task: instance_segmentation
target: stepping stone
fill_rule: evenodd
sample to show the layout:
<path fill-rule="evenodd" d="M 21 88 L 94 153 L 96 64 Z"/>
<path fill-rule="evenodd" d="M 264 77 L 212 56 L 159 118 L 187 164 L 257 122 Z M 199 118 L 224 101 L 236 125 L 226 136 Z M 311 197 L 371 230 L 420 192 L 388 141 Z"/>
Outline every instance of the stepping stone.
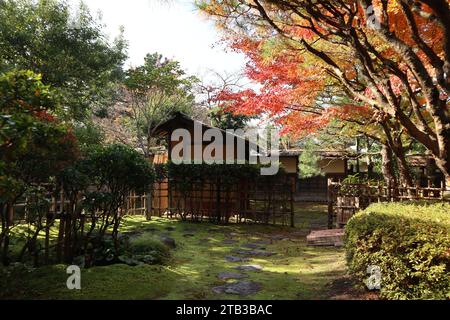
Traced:
<path fill-rule="evenodd" d="M 273 252 L 254 250 L 250 250 L 238 249 L 234 249 L 236 250 L 232 250 L 237 254 L 243 255 L 258 256 L 271 256 L 277 254 Z"/>
<path fill-rule="evenodd" d="M 222 280 L 235 279 L 240 279 L 247 278 L 248 276 L 248 275 L 240 273 L 230 272 L 220 272 L 217 277 Z"/>
<path fill-rule="evenodd" d="M 272 238 L 270 239 L 277 240 L 289 240 L 289 238 L 283 235 L 274 235 L 270 237 Z"/>
<path fill-rule="evenodd" d="M 235 269 L 242 271 L 260 271 L 264 268 L 262 266 L 258 265 L 243 265 L 239 266 L 236 266 Z"/>
<path fill-rule="evenodd" d="M 193 233 L 185 233 L 184 232 L 183 237 L 193 237 L 196 235 Z"/>
<path fill-rule="evenodd" d="M 240 257 L 233 256 L 231 255 L 227 255 L 226 257 L 225 255 L 225 260 L 227 260 L 229 262 L 245 262 L 249 261 L 249 259 Z"/>
<path fill-rule="evenodd" d="M 253 242 L 254 244 L 263 245 L 268 245 L 272 243 L 272 241 L 268 240 L 260 239 L 262 240 L 257 240 Z"/>
<path fill-rule="evenodd" d="M 228 245 L 231 244 L 235 244 L 239 242 L 238 240 L 230 239 L 226 239 L 224 240 L 220 243 Z"/>
<path fill-rule="evenodd" d="M 224 293 L 228 294 L 247 295 L 254 294 L 261 290 L 261 285 L 258 283 L 250 281 L 244 281 L 240 282 L 235 282 L 212 288 L 213 292 L 217 294 L 221 294 Z"/>
<path fill-rule="evenodd" d="M 312 231 L 307 237 L 307 244 L 314 246 L 340 246 L 344 241 L 344 229 L 327 229 L 323 230 Z"/>
<path fill-rule="evenodd" d="M 253 249 L 260 249 L 264 250 L 266 249 L 259 244 L 255 243 L 245 243 L 247 244 L 243 244 L 242 247 Z"/>
<path fill-rule="evenodd" d="M 160 237 L 160 241 L 171 248 L 175 248 L 176 247 L 176 243 L 174 239 L 168 236 L 161 235 Z"/>

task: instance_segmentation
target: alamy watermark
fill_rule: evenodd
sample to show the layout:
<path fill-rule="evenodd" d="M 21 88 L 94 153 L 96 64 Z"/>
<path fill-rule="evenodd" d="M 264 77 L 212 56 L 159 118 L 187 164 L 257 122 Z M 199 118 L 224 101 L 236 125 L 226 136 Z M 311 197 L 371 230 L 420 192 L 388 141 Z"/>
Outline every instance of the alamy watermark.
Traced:
<path fill-rule="evenodd" d="M 377 290 L 381 289 L 381 269 L 379 266 L 375 265 L 369 265 L 367 268 L 367 273 L 369 276 L 366 280 L 366 285 L 369 290 Z"/>
<path fill-rule="evenodd" d="M 364 8 L 366 16 L 366 24 L 368 28 L 375 29 L 380 29 L 381 27 L 381 23 L 379 18 L 373 6 L 371 5 L 365 8 Z"/>
<path fill-rule="evenodd" d="M 66 273 L 71 275 L 67 278 L 66 285 L 69 290 L 75 290 L 73 289 L 80 290 L 81 288 L 81 270 L 79 266 L 75 265 L 71 265 L 67 267 L 66 272 Z"/>
<path fill-rule="evenodd" d="M 274 129 L 261 129 L 253 128 L 245 130 L 241 129 L 231 129 L 223 130 L 216 128 L 209 128 L 205 129 L 201 123 L 194 122 L 194 126 L 193 131 L 183 128 L 179 128 L 173 131 L 170 140 L 171 145 L 170 152 L 171 161 L 177 164 L 198 164 L 202 163 L 211 164 L 261 164 L 261 175 L 275 175 L 279 170 L 279 156 L 280 136 L 278 130 Z"/>

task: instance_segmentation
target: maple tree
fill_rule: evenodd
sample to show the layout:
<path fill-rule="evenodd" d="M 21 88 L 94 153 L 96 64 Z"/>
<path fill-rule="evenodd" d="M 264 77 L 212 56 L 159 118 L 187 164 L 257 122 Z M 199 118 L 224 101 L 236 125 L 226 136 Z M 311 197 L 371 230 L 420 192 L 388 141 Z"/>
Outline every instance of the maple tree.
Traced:
<path fill-rule="evenodd" d="M 14 206 L 17 200 L 28 191 L 37 186 L 41 186 L 49 183 L 54 175 L 67 166 L 79 156 L 79 152 L 76 139 L 70 128 L 55 116 L 58 107 L 53 93 L 50 88 L 41 82 L 41 76 L 29 71 L 13 71 L 0 75 L 0 218 L 1 222 L 0 233 L 0 250 L 1 260 L 4 265 L 9 264 L 9 242 L 10 232 L 14 225 Z"/>
<path fill-rule="evenodd" d="M 209 0 L 198 3 L 201 10 L 215 19 L 220 27 L 226 29 L 228 40 L 235 49 L 245 52 L 249 60 L 247 75 L 261 84 L 260 90 L 246 90 L 239 92 L 225 92 L 217 99 L 232 100 L 235 107 L 241 111 L 267 113 L 281 122 L 287 131 L 308 133 L 316 130 L 338 115 L 348 119 L 358 118 L 360 113 L 367 112 L 362 126 L 373 124 L 380 126 L 391 149 L 395 152 L 395 143 L 402 139 L 394 139 L 400 132 L 423 144 L 431 153 L 450 187 L 450 117 L 449 113 L 450 71 L 450 7 L 446 0 L 423 0 L 419 1 L 401 0 L 296 0 Z M 397 151 L 402 152 L 403 146 L 397 145 Z"/>

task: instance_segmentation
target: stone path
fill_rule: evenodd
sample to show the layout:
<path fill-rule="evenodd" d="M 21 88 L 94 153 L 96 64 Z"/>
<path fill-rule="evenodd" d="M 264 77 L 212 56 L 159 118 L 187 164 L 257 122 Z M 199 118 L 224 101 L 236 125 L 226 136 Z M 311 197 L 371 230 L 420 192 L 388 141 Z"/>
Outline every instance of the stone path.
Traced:
<path fill-rule="evenodd" d="M 252 242 L 258 245 L 268 245 L 274 243 L 272 242 L 274 241 L 261 239 L 259 240 L 254 241 Z"/>
<path fill-rule="evenodd" d="M 183 232 L 183 237 L 193 237 L 196 235 L 194 233 L 190 232 L 185 232 L 184 234 Z"/>
<path fill-rule="evenodd" d="M 238 240 L 230 239 L 226 239 L 224 240 L 220 243 L 227 245 L 231 244 L 235 244 L 239 242 Z"/>
<path fill-rule="evenodd" d="M 228 262 L 246 262 L 250 260 L 248 258 L 244 258 L 230 255 L 226 255 L 225 258 Z"/>
<path fill-rule="evenodd" d="M 220 294 L 223 293 L 232 294 L 243 295 L 247 295 L 254 294 L 261 290 L 261 285 L 258 283 L 251 281 L 243 281 L 241 282 L 236 282 L 230 283 L 220 286 L 215 287 L 212 289 L 214 293 Z"/>
<path fill-rule="evenodd" d="M 258 249 L 265 250 L 265 247 L 263 245 L 256 243 L 246 243 L 242 245 L 242 247 L 247 248 L 254 249 Z"/>
<path fill-rule="evenodd" d="M 251 257 L 267 257 L 277 254 L 274 252 L 266 251 L 266 245 L 272 244 L 274 240 L 284 240 L 287 238 L 283 236 L 275 236 L 269 239 L 259 239 L 249 242 L 244 243 L 239 247 L 235 247 L 232 251 L 233 254 L 229 254 L 224 257 L 227 262 L 240 263 L 250 262 Z M 238 281 L 249 277 L 247 273 L 242 273 L 223 271 L 216 276 L 221 280 L 225 281 L 230 280 L 239 280 L 212 288 L 213 292 L 219 294 L 230 294 L 247 295 L 254 294 L 261 290 L 262 286 L 259 283 L 251 281 Z M 234 266 L 233 269 L 243 272 L 259 272 L 263 271 L 263 266 L 256 264 L 244 264 L 242 265 Z M 237 244 L 241 241 L 232 238 L 237 236 L 239 234 L 231 233 L 224 236 L 227 238 L 221 241 L 221 245 L 230 245 Z"/>
<path fill-rule="evenodd" d="M 233 272 L 220 272 L 217 277 L 222 280 L 235 279 L 241 279 L 250 277 L 246 274 Z"/>
<path fill-rule="evenodd" d="M 235 269 L 242 271 L 262 271 L 263 267 L 259 265 L 242 265 L 240 266 L 236 266 Z"/>

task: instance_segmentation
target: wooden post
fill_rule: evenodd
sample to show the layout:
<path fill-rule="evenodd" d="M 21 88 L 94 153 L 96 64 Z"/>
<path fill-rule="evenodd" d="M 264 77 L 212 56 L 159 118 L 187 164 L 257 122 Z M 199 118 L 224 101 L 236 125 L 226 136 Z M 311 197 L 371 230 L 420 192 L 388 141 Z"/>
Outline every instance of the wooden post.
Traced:
<path fill-rule="evenodd" d="M 218 223 L 222 222 L 221 221 L 221 207 L 220 209 L 221 196 L 220 192 L 221 192 L 220 184 L 220 180 L 218 177 L 216 180 L 216 218 Z"/>
<path fill-rule="evenodd" d="M 380 181 L 379 182 L 378 180 L 377 185 L 378 198 L 377 201 L 380 202 L 381 202 L 381 195 L 382 191 Z"/>
<path fill-rule="evenodd" d="M 333 225 L 333 207 L 332 182 L 331 178 L 328 178 L 327 183 L 327 195 L 328 213 L 328 229 L 332 229 Z"/>
<path fill-rule="evenodd" d="M 294 214 L 294 201 L 293 190 L 294 189 L 290 188 L 290 220 L 290 225 L 292 228 L 295 227 Z"/>
<path fill-rule="evenodd" d="M 151 220 L 151 216 L 152 202 L 152 190 L 151 190 L 145 194 L 146 198 L 145 204 L 146 216 L 146 220 Z"/>
<path fill-rule="evenodd" d="M 133 211 L 132 215 L 135 215 L 136 213 L 136 203 L 137 197 L 135 191 L 132 191 L 132 204 L 133 206 L 132 213 Z"/>

